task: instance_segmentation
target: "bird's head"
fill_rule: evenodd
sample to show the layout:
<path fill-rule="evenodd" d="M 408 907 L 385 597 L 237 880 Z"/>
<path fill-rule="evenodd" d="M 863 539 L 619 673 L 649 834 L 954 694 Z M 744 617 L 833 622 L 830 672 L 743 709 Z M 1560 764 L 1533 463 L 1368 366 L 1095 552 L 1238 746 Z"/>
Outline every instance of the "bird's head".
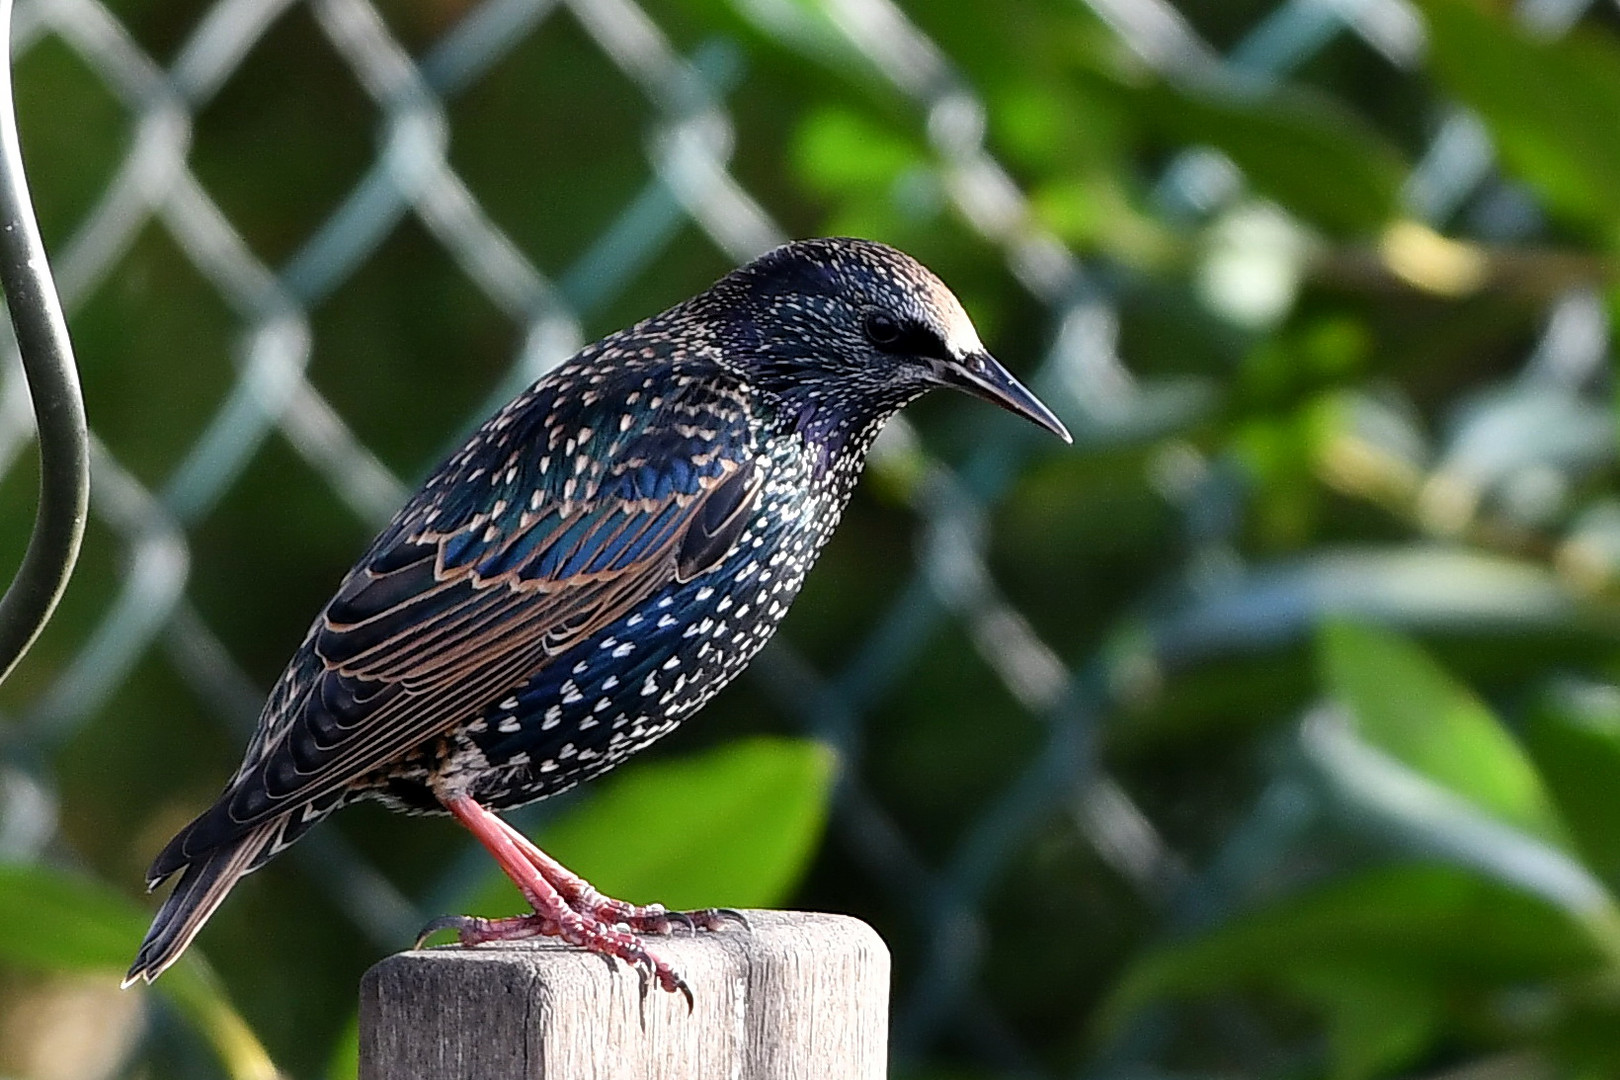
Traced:
<path fill-rule="evenodd" d="M 806 427 L 877 423 L 930 388 L 946 385 L 979 396 L 1071 441 L 1062 421 L 988 353 L 960 302 L 936 275 L 910 256 L 878 242 L 849 238 L 799 240 L 778 247 L 720 281 L 709 293 L 722 320 L 725 361 L 754 383 L 781 396 L 804 415 Z"/>

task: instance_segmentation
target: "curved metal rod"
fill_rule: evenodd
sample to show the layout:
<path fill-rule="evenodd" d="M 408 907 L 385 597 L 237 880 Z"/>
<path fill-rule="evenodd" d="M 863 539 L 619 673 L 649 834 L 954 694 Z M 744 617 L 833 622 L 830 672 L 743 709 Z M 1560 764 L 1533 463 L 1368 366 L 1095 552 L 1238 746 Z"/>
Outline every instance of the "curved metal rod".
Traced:
<path fill-rule="evenodd" d="M 67 330 L 27 190 L 15 120 L 11 82 L 10 39 L 12 0 L 0 0 L 0 277 L 31 396 L 38 435 L 40 459 L 40 503 L 28 546 L 16 576 L 0 601 L 0 681 L 4 681 L 38 636 L 62 596 L 79 551 L 87 519 L 89 484 L 89 440 L 83 402 Z"/>

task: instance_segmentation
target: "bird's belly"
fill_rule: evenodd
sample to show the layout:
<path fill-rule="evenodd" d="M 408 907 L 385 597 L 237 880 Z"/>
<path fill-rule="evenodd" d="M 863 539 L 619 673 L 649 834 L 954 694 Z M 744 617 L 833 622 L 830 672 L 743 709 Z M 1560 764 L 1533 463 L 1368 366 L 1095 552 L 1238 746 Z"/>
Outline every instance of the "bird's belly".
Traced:
<path fill-rule="evenodd" d="M 554 795 L 611 769 L 672 730 L 741 672 L 774 632 L 798 590 L 827 530 L 796 528 L 797 521 L 762 512 L 741 539 L 736 550 L 712 570 L 688 582 L 670 584 L 588 640 L 549 661 L 544 668 L 433 746 L 424 748 L 412 768 L 394 770 L 380 797 L 403 808 L 436 804 L 428 785 L 462 788 L 488 807 L 509 808 Z"/>

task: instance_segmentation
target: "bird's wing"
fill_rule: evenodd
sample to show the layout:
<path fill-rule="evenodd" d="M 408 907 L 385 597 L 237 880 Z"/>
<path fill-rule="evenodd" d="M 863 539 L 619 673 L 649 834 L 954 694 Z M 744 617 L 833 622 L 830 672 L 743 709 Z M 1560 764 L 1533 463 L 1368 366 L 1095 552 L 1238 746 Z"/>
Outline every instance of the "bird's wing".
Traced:
<path fill-rule="evenodd" d="M 693 381 L 655 398 L 653 418 L 554 393 L 514 404 L 479 431 L 468 449 L 449 460 L 345 579 L 272 694 L 246 759 L 217 804 L 173 840 L 151 869 L 157 881 L 216 845 L 279 815 L 323 813 L 351 782 L 477 715 L 561 653 L 583 641 L 674 580 L 688 580 L 716 565 L 737 542 L 761 485 L 741 399 Z"/>

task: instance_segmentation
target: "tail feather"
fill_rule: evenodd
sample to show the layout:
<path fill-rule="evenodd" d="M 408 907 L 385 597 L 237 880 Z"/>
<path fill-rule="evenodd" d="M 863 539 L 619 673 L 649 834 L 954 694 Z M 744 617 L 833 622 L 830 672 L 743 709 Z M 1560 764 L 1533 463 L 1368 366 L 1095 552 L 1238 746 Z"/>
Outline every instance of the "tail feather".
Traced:
<path fill-rule="evenodd" d="M 210 850 L 184 867 L 178 882 L 159 910 L 123 983 L 126 988 L 139 980 L 150 982 L 176 961 L 238 880 L 263 862 L 275 849 L 270 845 L 285 823 L 279 819 L 260 825 L 233 842 Z"/>

